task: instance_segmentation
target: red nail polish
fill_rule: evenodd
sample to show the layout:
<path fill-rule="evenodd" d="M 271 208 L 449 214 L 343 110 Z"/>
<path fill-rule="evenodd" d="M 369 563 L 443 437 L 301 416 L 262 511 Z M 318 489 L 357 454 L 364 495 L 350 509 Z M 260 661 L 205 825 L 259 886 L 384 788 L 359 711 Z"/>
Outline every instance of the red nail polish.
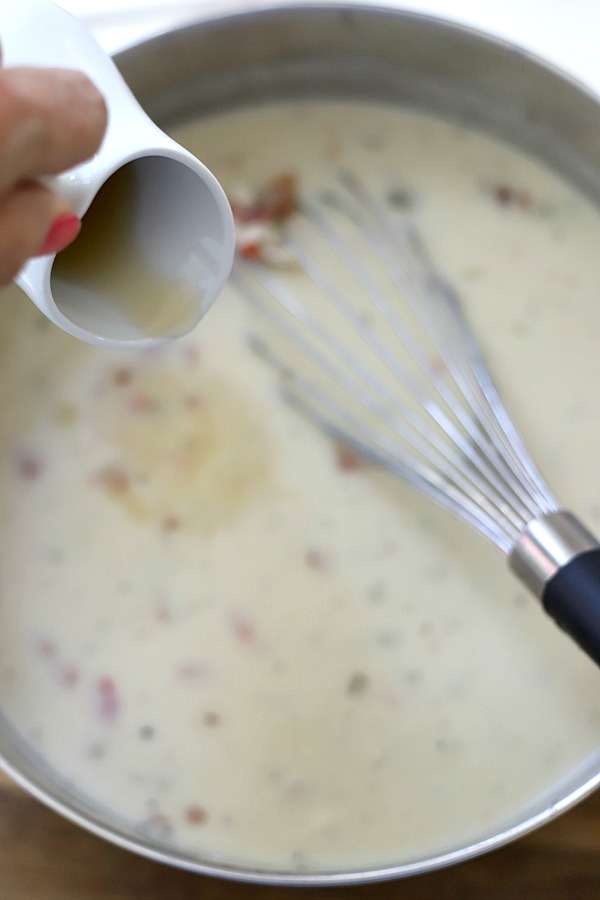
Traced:
<path fill-rule="evenodd" d="M 59 252 L 64 249 L 76 238 L 80 231 L 81 227 L 81 221 L 74 213 L 66 213 L 57 217 L 52 224 L 43 242 L 41 247 L 36 255 L 41 256 Z"/>

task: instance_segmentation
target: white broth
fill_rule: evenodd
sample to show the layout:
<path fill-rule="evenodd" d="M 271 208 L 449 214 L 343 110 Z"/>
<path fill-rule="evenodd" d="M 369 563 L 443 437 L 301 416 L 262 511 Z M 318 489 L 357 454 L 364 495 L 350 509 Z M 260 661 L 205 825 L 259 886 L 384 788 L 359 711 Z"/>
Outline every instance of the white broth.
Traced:
<path fill-rule="evenodd" d="M 150 352 L 116 352 L 85 346 L 54 328 L 14 289 L 2 295 L 0 414 L 0 704 L 20 732 L 64 779 L 120 817 L 209 859 L 274 869 L 351 870 L 405 862 L 461 845 L 497 829 L 579 765 L 600 744 L 600 674 L 511 576 L 501 555 L 477 535 L 388 474 L 360 465 L 280 399 L 276 375 L 246 344 L 252 313 L 230 287 L 191 336 Z M 230 192 L 240 185 L 254 189 L 280 172 L 293 172 L 304 193 L 326 184 L 341 161 L 373 184 L 390 183 L 403 191 L 438 263 L 460 293 L 509 407 L 545 477 L 564 503 L 593 528 L 600 527 L 600 217 L 586 200 L 539 164 L 495 141 L 454 125 L 394 108 L 314 102 L 228 113 L 180 128 L 175 137 L 204 160 Z"/>

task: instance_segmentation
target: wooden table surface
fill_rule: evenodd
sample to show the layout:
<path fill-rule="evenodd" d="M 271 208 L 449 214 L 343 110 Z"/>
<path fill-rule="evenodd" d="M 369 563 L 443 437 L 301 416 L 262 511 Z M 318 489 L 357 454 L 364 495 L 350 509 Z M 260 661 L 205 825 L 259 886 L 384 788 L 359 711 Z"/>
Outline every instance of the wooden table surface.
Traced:
<path fill-rule="evenodd" d="M 419 877 L 356 887 L 299 889 L 237 884 L 178 871 L 137 857 L 104 842 L 49 811 L 0 774 L 0 900 L 198 900 L 340 900 L 393 900 L 554 900 L 600 900 L 600 792 L 571 811 L 535 833 L 496 852 L 453 868 Z"/>

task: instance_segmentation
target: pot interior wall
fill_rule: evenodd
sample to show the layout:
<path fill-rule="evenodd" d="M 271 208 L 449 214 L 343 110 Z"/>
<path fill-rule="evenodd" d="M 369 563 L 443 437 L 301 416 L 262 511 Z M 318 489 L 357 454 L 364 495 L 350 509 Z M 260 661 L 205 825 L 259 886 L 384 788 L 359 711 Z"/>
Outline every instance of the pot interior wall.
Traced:
<path fill-rule="evenodd" d="M 579 186 L 598 203 L 600 199 L 600 144 L 597 139 L 600 111 L 596 98 L 529 55 L 499 41 L 442 21 L 384 8 L 308 5 L 233 14 L 180 29 L 121 52 L 115 61 L 144 108 L 164 127 L 195 117 L 241 106 L 293 98 L 322 97 L 371 100 L 407 105 L 473 124 L 534 154 Z"/>

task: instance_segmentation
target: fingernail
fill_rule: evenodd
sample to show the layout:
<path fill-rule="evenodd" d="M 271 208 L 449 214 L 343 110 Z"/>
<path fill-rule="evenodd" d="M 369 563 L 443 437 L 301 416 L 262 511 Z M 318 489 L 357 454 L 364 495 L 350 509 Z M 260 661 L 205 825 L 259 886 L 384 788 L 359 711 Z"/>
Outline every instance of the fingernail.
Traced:
<path fill-rule="evenodd" d="M 64 249 L 76 238 L 80 231 L 81 227 L 81 221 L 74 213 L 64 213 L 56 218 L 52 224 L 41 246 L 36 255 L 40 256 L 57 253 Z"/>

